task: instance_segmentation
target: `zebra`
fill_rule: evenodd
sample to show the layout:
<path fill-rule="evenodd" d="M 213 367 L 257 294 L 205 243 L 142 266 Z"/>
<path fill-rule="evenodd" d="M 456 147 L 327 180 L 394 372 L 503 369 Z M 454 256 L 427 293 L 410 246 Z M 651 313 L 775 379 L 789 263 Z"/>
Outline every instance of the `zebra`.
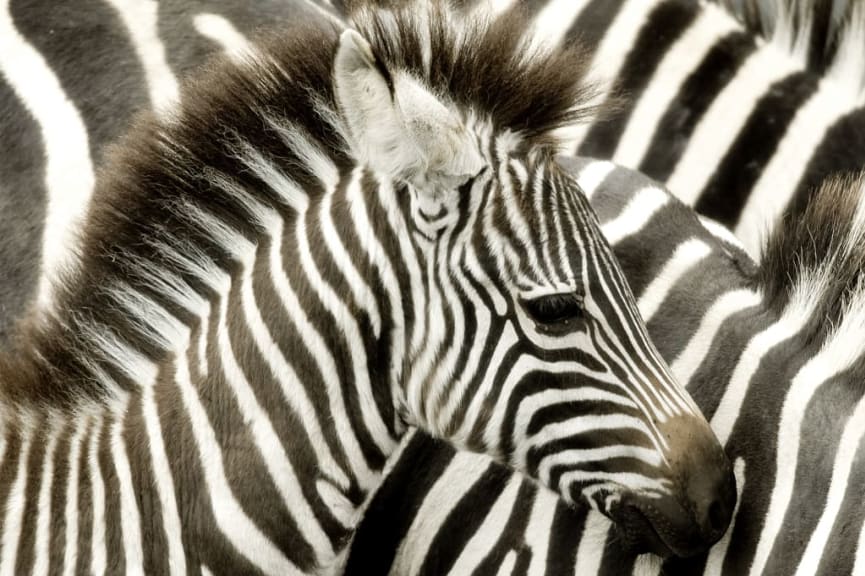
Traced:
<path fill-rule="evenodd" d="M 865 31 L 865 3 L 858 0 L 721 0 L 717 3 L 684 1 L 592 0 L 575 7 L 552 2 L 540 9 L 535 24 L 542 34 L 562 39 L 583 29 L 595 48 L 593 62 L 602 77 L 611 78 L 628 96 L 612 120 L 587 127 L 574 135 L 573 150 L 580 155 L 604 158 L 641 171 L 667 185 L 683 202 L 732 229 L 755 258 L 772 224 L 786 212 L 803 212 L 812 191 L 833 174 L 861 170 L 865 163 L 865 64 L 861 48 Z M 730 9 L 749 25 L 744 27 L 722 8 Z"/>
<path fill-rule="evenodd" d="M 863 165 L 862 63 L 859 36 L 864 20 L 861 1 L 720 0 L 716 3 L 693 0 L 464 0 L 465 10 L 491 3 L 495 12 L 505 14 L 519 4 L 530 13 L 530 36 L 564 44 L 577 37 L 592 56 L 598 79 L 619 86 L 618 112 L 604 122 L 593 122 L 573 133 L 571 150 L 640 170 L 662 182 L 688 204 L 735 230 L 755 258 L 771 220 L 785 209 L 801 212 L 812 189 L 833 173 L 860 169 Z M 78 0 L 61 8 L 52 3 L 3 1 L 0 5 L 0 152 L 0 239 L 0 265 L 9 281 L 0 287 L 5 313 L 0 328 L 0 342 L 9 333 L 9 319 L 20 317 L 35 297 L 40 305 L 51 302 L 51 281 L 69 262 L 77 223 L 86 211 L 93 185 L 94 166 L 100 164 L 108 142 L 119 135 L 135 110 L 143 106 L 167 111 L 178 94 L 178 78 L 201 64 L 213 51 L 242 54 L 256 28 L 286 20 L 294 22 L 345 12 L 345 2 L 291 0 L 175 2 Z M 738 12 L 745 25 L 731 16 L 730 10 Z"/>
<path fill-rule="evenodd" d="M 827 181 L 800 218 L 787 218 L 767 241 L 762 262 L 757 266 L 731 233 L 711 220 L 700 217 L 644 176 L 603 162 L 579 159 L 573 165 L 634 290 L 654 342 L 710 420 L 734 462 L 740 496 L 730 531 L 710 552 L 687 559 L 666 559 L 663 574 L 865 574 L 865 509 L 861 497 L 865 427 L 865 277 L 865 176 Z M 658 574 L 662 569 L 656 557 L 636 555 L 596 511 L 563 507 L 547 490 L 521 479 L 486 457 L 456 452 L 419 431 L 405 441 L 355 535 L 345 573 L 382 574 Z"/>
<path fill-rule="evenodd" d="M 792 52 L 789 33 L 775 32 L 770 24 L 764 26 L 771 37 L 764 40 L 712 4 L 692 2 L 644 2 L 615 0 L 592 2 L 532 2 L 528 7 L 534 19 L 534 31 L 552 38 L 568 39 L 582 29 L 582 40 L 594 54 L 600 73 L 614 77 L 632 99 L 625 99 L 620 118 L 609 123 L 613 145 L 605 144 L 600 123 L 583 130 L 582 142 L 575 140 L 574 150 L 609 157 L 641 169 L 672 186 L 680 198 L 730 225 L 751 213 L 750 198 L 771 187 L 753 185 L 759 179 L 791 198 L 794 212 L 803 210 L 813 185 L 835 170 L 861 167 L 861 109 L 847 106 L 808 108 L 831 116 L 820 119 L 829 128 L 812 130 L 801 110 L 818 92 L 828 99 L 834 90 L 841 90 L 843 103 L 851 100 L 861 71 L 856 52 L 849 53 L 856 30 L 851 23 L 808 35 L 811 39 L 829 35 L 827 54 L 812 48 L 807 55 Z M 244 45 L 236 30 L 251 31 L 244 19 L 256 18 L 258 8 L 231 7 L 225 2 L 200 8 L 223 13 L 224 19 L 211 14 L 177 18 L 178 9 L 157 8 L 161 21 L 158 32 L 165 45 L 169 66 L 177 70 L 197 62 L 206 45 L 202 37 L 215 38 L 227 52 Z M 731 123 L 742 127 L 728 147 L 701 155 L 715 163 L 711 186 L 694 185 L 694 177 L 670 179 L 674 169 L 693 167 L 706 171 L 709 166 L 688 160 L 689 151 L 707 140 L 694 132 L 711 118 L 732 119 Z M 781 141 L 799 142 L 803 159 L 794 167 L 805 172 L 793 185 L 777 178 L 777 170 L 769 174 L 766 167 L 782 156 Z M 757 149 L 748 142 L 759 142 L 768 135 L 777 142 L 764 153 L 749 155 L 747 163 L 733 162 L 737 150 Z M 72 92 L 69 100 L 76 103 L 89 128 L 107 122 L 86 106 L 86 100 Z M 722 192 L 740 198 L 734 217 L 710 208 Z M 845 70 L 839 62 L 847 66 L 849 83 L 823 82 L 824 69 Z M 114 26 L 104 14 L 99 26 L 87 30 L 93 38 L 102 28 L 121 36 L 128 33 L 123 25 Z M 65 62 L 31 36 L 54 70 L 63 71 Z M 754 257 L 759 229 L 741 224 L 736 232 L 752 235 L 747 247 Z M 116 76 L 88 70 L 87 78 L 110 88 Z M 148 93 L 159 94 L 156 81 L 140 81 L 140 101 L 148 100 Z M 266 18 L 276 18 L 281 6 L 269 5 Z M 719 97 L 735 90 L 743 97 L 736 101 Z M 816 17 L 808 26 L 841 21 Z M 307 9 L 286 3 L 286 15 Z M 128 60 L 138 61 L 138 50 L 128 49 Z M 787 138 L 787 133 L 800 134 L 806 128 L 805 138 Z M 726 2 L 729 7 L 748 6 L 747 2 Z M 646 58 L 646 46 L 652 46 L 652 58 Z M 727 559 L 729 573 L 738 565 Z M 643 146 L 645 152 L 623 154 Z M 498 3 L 506 14 L 511 4 Z M 119 98 L 134 90 L 124 90 L 115 95 Z M 195 44 L 195 51 L 185 47 L 184 42 Z M 851 11 L 850 23 L 860 22 Z M 764 487 L 761 494 L 769 494 L 773 487 Z M 606 560 L 617 548 L 611 546 Z M 177 19 L 179 30 L 170 26 Z M 652 139 L 640 144 L 640 137 Z M 600 173 L 610 166 L 601 164 Z M 67 74 L 75 76 L 74 66 Z"/>
<path fill-rule="evenodd" d="M 553 486 L 570 506 L 584 501 L 613 518 L 636 546 L 683 556 L 701 552 L 722 536 L 732 514 L 736 494 L 731 465 L 690 397 L 678 386 L 648 337 L 629 288 L 573 175 L 559 165 L 557 131 L 580 119 L 590 92 L 577 73 L 584 60 L 579 50 L 526 51 L 520 35 L 526 23 L 516 16 L 496 21 L 457 19 L 445 3 L 383 9 L 359 5 L 346 29 L 324 18 L 284 29 L 234 62 L 216 63 L 188 86 L 170 114 L 141 118 L 105 161 L 82 233 L 81 254 L 56 294 L 56 306 L 26 325 L 0 360 L 2 404 L 0 573 L 67 571 L 174 573 L 331 573 L 338 570 L 365 499 L 379 483 L 383 466 L 409 425 L 494 458 Z M 556 467 L 555 479 L 541 470 L 538 455 Z"/>

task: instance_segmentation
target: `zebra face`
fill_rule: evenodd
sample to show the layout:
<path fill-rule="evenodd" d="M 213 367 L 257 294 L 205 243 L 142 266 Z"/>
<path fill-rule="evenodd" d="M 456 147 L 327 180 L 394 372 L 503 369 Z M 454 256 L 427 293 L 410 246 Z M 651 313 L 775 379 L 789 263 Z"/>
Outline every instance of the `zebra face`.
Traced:
<path fill-rule="evenodd" d="M 573 178 L 557 164 L 553 138 L 510 127 L 442 92 L 456 81 L 436 87 L 423 75 L 436 68 L 434 47 L 422 48 L 446 32 L 443 28 L 417 31 L 418 37 L 405 42 L 420 22 L 399 21 L 389 18 L 375 21 L 366 37 L 350 29 L 342 34 L 334 63 L 334 89 L 351 154 L 376 175 L 377 186 L 368 186 L 364 193 L 376 195 L 402 244 L 398 250 L 406 261 L 401 305 L 406 317 L 394 327 L 402 360 L 399 381 L 392 384 L 406 421 L 462 447 L 488 453 L 558 491 L 567 502 L 586 501 L 618 522 L 624 535 L 636 546 L 667 554 L 691 555 L 714 543 L 727 528 L 735 501 L 734 481 L 728 460 L 700 412 L 675 380 L 649 339 L 630 290 L 588 204 Z M 481 56 L 501 57 L 502 41 L 481 39 L 466 47 L 482 54 L 461 73 L 449 72 L 460 78 L 488 70 Z M 516 56 L 517 75 L 541 102 L 545 76 Z M 418 69 L 407 71 L 385 57 L 406 48 L 399 42 L 419 47 Z M 524 122 L 532 107 L 514 115 L 513 122 Z M 449 57 L 465 52 L 450 46 Z M 550 117 L 569 114 L 563 109 Z"/>
<path fill-rule="evenodd" d="M 439 350 L 461 350 L 467 366 L 474 353 L 480 358 L 473 374 L 459 374 L 459 361 L 447 366 L 448 372 L 467 382 L 459 390 L 474 393 L 462 410 L 452 396 L 455 385 L 443 378 L 424 380 L 416 396 L 410 397 L 425 426 L 469 449 L 489 453 L 557 491 L 569 502 L 586 501 L 616 521 L 623 538 L 639 550 L 647 549 L 662 554 L 691 555 L 720 539 L 729 522 L 736 496 L 730 464 L 709 427 L 684 390 L 677 384 L 649 339 L 630 290 L 586 200 L 569 173 L 561 169 L 554 157 L 525 153 L 512 135 L 502 134 L 496 144 L 499 156 L 436 210 L 440 218 L 450 219 L 451 227 L 439 220 L 442 241 L 426 248 L 433 261 L 428 265 L 434 284 L 444 290 L 435 316 L 444 319 L 443 333 L 466 334 L 471 342 L 442 340 Z M 429 226 L 430 218 L 418 217 L 415 227 Z"/>

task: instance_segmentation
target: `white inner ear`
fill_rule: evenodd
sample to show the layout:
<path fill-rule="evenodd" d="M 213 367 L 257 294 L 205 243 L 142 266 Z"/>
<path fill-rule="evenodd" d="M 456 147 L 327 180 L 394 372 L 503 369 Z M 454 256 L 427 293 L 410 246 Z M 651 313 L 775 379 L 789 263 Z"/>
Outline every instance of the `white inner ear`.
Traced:
<path fill-rule="evenodd" d="M 334 67 L 335 94 L 349 129 L 353 151 L 361 162 L 392 177 L 408 181 L 420 188 L 451 188 L 462 183 L 482 169 L 482 160 L 476 144 L 456 113 L 412 76 L 399 72 L 392 75 L 393 95 L 366 40 L 353 30 L 347 30 L 341 35 Z"/>

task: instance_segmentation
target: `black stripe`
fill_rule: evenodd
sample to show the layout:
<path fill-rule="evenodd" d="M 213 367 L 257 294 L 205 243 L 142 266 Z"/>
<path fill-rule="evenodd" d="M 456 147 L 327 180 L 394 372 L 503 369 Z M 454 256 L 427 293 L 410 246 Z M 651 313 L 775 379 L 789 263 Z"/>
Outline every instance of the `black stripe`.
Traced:
<path fill-rule="evenodd" d="M 614 20 L 627 0 L 591 0 L 589 4 L 582 10 L 567 32 L 566 41 L 571 42 L 577 41 L 583 47 L 591 52 L 595 51 Z"/>
<path fill-rule="evenodd" d="M 217 525 L 213 515 L 211 497 L 206 488 L 207 484 L 200 462 L 200 455 L 189 417 L 173 377 L 174 370 L 166 370 L 156 382 L 154 393 L 164 439 L 167 459 L 174 482 L 176 503 L 181 515 L 181 528 L 188 573 L 194 576 L 200 574 L 200 565 L 204 562 L 211 570 L 218 569 L 225 574 L 261 574 L 227 539 Z M 189 521 L 190 517 L 184 515 L 184 511 L 195 511 L 195 522 Z"/>
<path fill-rule="evenodd" d="M 50 505 L 51 519 L 49 549 L 50 553 L 49 574 L 58 574 L 62 572 L 65 550 L 66 533 L 65 516 L 66 489 L 68 481 L 69 467 L 70 438 L 74 432 L 74 426 L 68 425 L 58 438 L 54 461 L 54 479 L 51 492 Z"/>
<path fill-rule="evenodd" d="M 486 470 L 470 489 L 461 495 L 459 502 L 450 512 L 447 518 L 439 528 L 431 544 L 417 576 L 436 576 L 449 573 L 452 569 L 463 549 L 481 525 L 498 499 L 487 497 L 491 495 L 501 495 L 512 477 L 512 471 L 497 464 L 490 463 Z"/>
<path fill-rule="evenodd" d="M 547 551 L 546 566 L 546 575 L 575 574 L 576 554 L 581 538 L 585 536 L 584 532 L 588 506 L 581 506 L 577 508 L 571 508 L 561 504 L 556 507 L 550 533 L 552 537 Z"/>
<path fill-rule="evenodd" d="M 14 322 L 24 314 L 32 296 L 36 294 L 40 275 L 42 237 L 47 199 L 45 184 L 45 168 L 44 147 L 37 124 L 9 86 L 0 78 L 0 169 L 0 270 L 3 276 L 0 285 L 0 345 L 4 345 L 11 333 Z"/>
<path fill-rule="evenodd" d="M 143 565 L 145 574 L 169 574 L 168 557 L 168 544 L 166 540 L 162 512 L 163 506 L 156 485 L 152 455 L 151 442 L 140 442 L 142 434 L 146 437 L 146 426 L 144 421 L 142 397 L 140 394 L 134 397 L 127 410 L 122 441 L 126 449 L 133 489 L 139 513 L 140 525 L 140 533 L 142 537 Z"/>
<path fill-rule="evenodd" d="M 20 421 L 10 425 L 5 433 L 6 448 L 2 460 L 2 466 L 0 466 L 0 510 L 5 511 L 9 504 L 10 492 L 16 476 L 20 462 L 22 443 L 21 435 L 19 431 L 20 427 Z M 6 528 L 5 523 L 6 515 L 4 511 L 0 516 L 0 535 Z"/>
<path fill-rule="evenodd" d="M 816 149 L 799 184 L 788 208 L 790 212 L 798 214 L 802 213 L 816 189 L 826 177 L 834 173 L 858 172 L 865 168 L 865 121 L 865 108 L 861 108 L 840 119 L 828 129 L 822 141 Z"/>
<path fill-rule="evenodd" d="M 658 5 L 650 14 L 628 55 L 618 78 L 616 88 L 626 96 L 628 102 L 610 118 L 593 124 L 586 137 L 579 147 L 579 155 L 600 158 L 608 158 L 613 155 L 637 103 L 639 98 L 651 80 L 659 64 L 670 48 L 692 23 L 701 8 L 698 4 L 676 0 L 671 0 Z"/>
<path fill-rule="evenodd" d="M 639 167 L 640 171 L 657 180 L 664 181 L 671 175 L 678 161 L 684 152 L 696 126 L 716 97 L 735 75 L 744 60 L 754 52 L 756 46 L 753 37 L 743 32 L 734 32 L 724 37 L 710 50 L 696 70 L 689 75 L 658 124 L 650 145 Z"/>
<path fill-rule="evenodd" d="M 221 46 L 199 33 L 194 25 L 194 18 L 200 14 L 207 13 L 224 17 L 244 36 L 251 41 L 259 30 L 270 28 L 277 30 L 288 23 L 298 26 L 300 22 L 320 21 L 322 16 L 311 4 L 323 4 L 319 1 L 309 2 L 302 0 L 259 0 L 253 7 L 247 3 L 230 0 L 161 0 L 158 4 L 157 25 L 159 38 L 163 41 L 168 64 L 177 76 L 183 76 L 192 72 L 213 55 L 221 51 Z M 323 6 L 324 11 L 329 11 L 328 6 Z"/>
<path fill-rule="evenodd" d="M 111 418 L 105 418 L 100 433 L 98 451 L 99 468 L 104 482 L 105 504 L 104 512 L 105 544 L 107 555 L 107 573 L 123 573 L 126 569 L 126 563 L 121 510 L 121 495 L 119 481 L 111 449 L 111 434 L 115 421 Z M 82 445 L 82 458 L 86 454 L 87 447 Z"/>
<path fill-rule="evenodd" d="M 773 84 L 753 109 L 741 131 L 718 165 L 714 174 L 702 192 L 695 206 L 696 211 L 731 227 L 737 223 L 753 187 L 777 148 L 797 112 L 817 90 L 817 79 L 807 72 L 801 72 L 789 76 Z"/>
<path fill-rule="evenodd" d="M 371 576 L 389 574 L 397 551 L 408 531 L 424 499 L 455 456 L 455 451 L 449 446 L 418 431 L 408 443 L 393 469 L 384 480 L 367 509 L 357 530 L 345 567 L 345 574 Z"/>
<path fill-rule="evenodd" d="M 42 55 L 57 76 L 63 89 L 80 112 L 88 133 L 91 156 L 97 163 L 107 143 L 124 133 L 134 111 L 149 104 L 149 99 L 142 68 L 131 42 L 128 31 L 117 13 L 107 4 L 98 0 L 80 0 L 74 3 L 58 3 L 52 0 L 11 0 L 10 11 L 15 26 Z"/>
<path fill-rule="evenodd" d="M 528 521 L 538 489 L 528 481 L 521 481 L 516 498 L 507 521 L 504 526 L 500 528 L 500 535 L 492 549 L 475 570 L 475 574 L 488 574 L 494 576 L 498 573 L 507 554 L 513 551 L 517 553 L 517 559 L 513 570 L 514 574 L 520 572 L 519 563 L 527 566 L 531 556 L 531 552 L 524 539 Z M 510 473 L 509 478 L 515 480 L 518 476 Z"/>
<path fill-rule="evenodd" d="M 94 499 L 93 484 L 90 476 L 89 455 L 89 448 L 92 435 L 96 433 L 94 423 L 91 422 L 88 426 L 87 432 L 81 436 L 81 449 L 77 472 L 79 485 L 78 494 L 78 507 L 77 512 L 78 534 L 76 565 L 75 574 L 91 574 L 92 552 L 93 508 Z M 65 511 L 62 507 L 59 512 L 65 516 Z M 61 559 L 65 551 L 61 548 Z M 60 482 L 65 487 L 66 483 Z"/>
<path fill-rule="evenodd" d="M 794 573 L 805 550 L 803 543 L 809 540 L 824 510 L 834 470 L 834 463 L 844 431 L 857 404 L 864 397 L 861 385 L 861 371 L 854 370 L 835 377 L 820 385 L 819 390 L 809 402 L 803 423 L 793 489 L 782 528 L 777 537 L 766 567 L 766 573 Z"/>
<path fill-rule="evenodd" d="M 35 426 L 27 462 L 26 484 L 24 492 L 23 513 L 21 520 L 15 570 L 15 574 L 26 574 L 32 572 L 32 568 L 35 557 L 35 543 L 38 509 L 38 499 L 44 461 L 46 442 L 44 423 L 38 420 L 34 424 Z"/>
<path fill-rule="evenodd" d="M 200 394 L 200 399 L 206 410 L 224 458 L 226 478 L 236 499 L 245 512 L 266 537 L 272 541 L 298 567 L 305 569 L 315 564 L 315 555 L 312 546 L 301 535 L 295 519 L 286 513 L 286 505 L 267 467 L 266 458 L 272 458 L 276 455 L 262 453 L 256 441 L 252 428 L 227 378 L 223 363 L 228 361 L 219 348 L 216 325 L 212 323 L 213 327 L 208 340 L 208 355 L 211 372 L 205 381 L 212 386 L 208 395 Z M 248 351 L 239 346 L 238 333 L 242 334 L 247 346 L 254 346 L 248 339 L 248 332 L 240 314 L 228 314 L 225 320 L 229 334 L 229 345 L 242 372 L 245 367 L 242 358 Z M 230 311 L 235 303 L 240 303 L 241 278 L 234 275 L 228 299 Z M 245 372 L 246 379 L 256 382 L 256 374 Z M 218 307 L 214 307 L 213 319 L 218 322 Z M 261 397 L 256 400 L 261 405 Z"/>

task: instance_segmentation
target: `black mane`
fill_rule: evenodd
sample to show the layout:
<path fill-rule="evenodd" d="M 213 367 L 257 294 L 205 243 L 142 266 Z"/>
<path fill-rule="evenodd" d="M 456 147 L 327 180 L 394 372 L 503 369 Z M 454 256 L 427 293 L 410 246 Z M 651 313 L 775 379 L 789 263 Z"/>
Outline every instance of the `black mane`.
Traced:
<path fill-rule="evenodd" d="M 405 70 L 421 79 L 436 92 L 450 99 L 461 107 L 479 112 L 490 120 L 495 128 L 517 131 L 530 139 L 548 135 L 552 130 L 584 120 L 595 112 L 587 104 L 595 90 L 585 82 L 588 59 L 578 45 L 571 44 L 551 50 L 532 48 L 523 41 L 530 24 L 526 10 L 517 8 L 506 13 L 491 22 L 484 18 L 469 19 L 458 13 L 449 18 L 447 13 L 455 11 L 442 0 L 428 3 L 426 9 L 418 7 L 416 2 L 402 2 L 383 13 L 374 7 L 381 2 L 355 2 L 349 11 L 358 31 L 371 43 L 374 52 L 387 69 Z M 423 44 L 427 29 L 430 40 L 431 66 L 428 72 L 423 65 Z"/>
<path fill-rule="evenodd" d="M 789 302 L 795 286 L 825 272 L 828 281 L 808 297 L 817 299 L 811 331 L 813 337 L 822 340 L 839 324 L 853 296 L 860 298 L 865 277 L 865 212 L 860 204 L 865 201 L 865 174 L 837 176 L 829 179 L 813 194 L 804 212 L 787 214 L 774 230 L 764 246 L 758 277 L 758 282 L 769 302 L 780 309 Z"/>

